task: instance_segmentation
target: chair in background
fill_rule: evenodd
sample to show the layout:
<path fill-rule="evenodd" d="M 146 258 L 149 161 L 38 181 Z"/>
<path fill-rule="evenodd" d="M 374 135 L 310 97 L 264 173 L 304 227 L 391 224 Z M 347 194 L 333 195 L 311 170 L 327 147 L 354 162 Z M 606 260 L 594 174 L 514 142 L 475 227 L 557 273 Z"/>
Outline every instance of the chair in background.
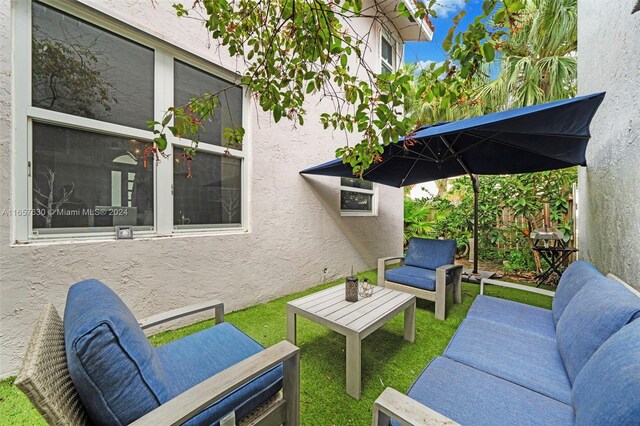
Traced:
<path fill-rule="evenodd" d="M 378 284 L 388 288 L 412 294 L 419 298 L 435 302 L 435 317 L 440 320 L 444 320 L 446 315 L 446 297 L 449 290 L 454 292 L 454 303 L 461 304 L 461 287 L 462 265 L 454 265 L 456 246 L 456 240 L 440 240 L 412 237 L 409 242 L 406 257 L 390 257 L 378 259 Z M 392 261 L 399 261 L 403 264 L 399 268 L 386 270 L 386 265 Z"/>

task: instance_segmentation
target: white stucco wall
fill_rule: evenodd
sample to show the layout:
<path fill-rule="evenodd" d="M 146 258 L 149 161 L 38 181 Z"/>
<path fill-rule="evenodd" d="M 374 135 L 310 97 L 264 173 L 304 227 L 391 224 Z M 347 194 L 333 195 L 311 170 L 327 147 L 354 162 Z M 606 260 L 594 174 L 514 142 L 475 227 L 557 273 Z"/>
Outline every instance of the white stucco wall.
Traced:
<path fill-rule="evenodd" d="M 606 90 L 606 96 L 591 125 L 592 137 L 587 150 L 588 167 L 579 171 L 579 219 L 578 223 L 580 258 L 592 262 L 604 272 L 616 274 L 634 286 L 640 289 L 640 13 L 630 14 L 637 0 L 624 0 L 609 2 L 602 2 L 594 0 L 579 0 L 578 5 L 579 20 L 578 43 L 578 88 L 581 95 Z"/>
<path fill-rule="evenodd" d="M 142 317 L 208 298 L 224 300 L 227 312 L 243 308 L 344 276 L 353 268 L 358 271 L 374 268 L 377 257 L 400 254 L 402 249 L 402 190 L 379 186 L 379 211 L 377 217 L 340 217 L 338 178 L 302 177 L 298 173 L 301 169 L 333 158 L 335 149 L 344 144 L 343 133 L 323 130 L 318 120 L 319 111 L 326 106 L 308 105 L 309 112 L 305 126 L 294 130 L 289 122 L 274 123 L 265 115 L 251 108 L 251 152 L 249 232 L 230 235 L 186 236 L 114 241 L 11 245 L 11 217 L 0 215 L 0 378 L 17 371 L 35 320 L 44 302 L 52 302 L 62 315 L 68 287 L 77 281 L 92 277 L 102 280 L 118 293 L 137 316 Z M 154 8 L 149 1 L 129 0 L 96 0 L 92 3 L 115 13 L 142 30 L 160 29 L 167 41 L 190 46 L 191 51 L 214 62 L 233 66 L 229 59 L 207 47 L 207 34 L 198 23 L 175 17 L 167 2 L 162 1 Z M 11 0 L 0 0 L 0 207 L 12 208 L 12 145 L 25 142 L 13 140 L 12 93 L 12 39 Z M 378 60 L 377 44 L 371 53 L 372 60 Z"/>

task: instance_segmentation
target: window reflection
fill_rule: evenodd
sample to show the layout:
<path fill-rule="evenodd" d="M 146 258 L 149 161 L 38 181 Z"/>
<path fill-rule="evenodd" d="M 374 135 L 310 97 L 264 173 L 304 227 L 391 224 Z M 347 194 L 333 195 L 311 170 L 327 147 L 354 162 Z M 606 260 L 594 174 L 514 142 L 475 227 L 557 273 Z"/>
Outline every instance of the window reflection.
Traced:
<path fill-rule="evenodd" d="M 88 227 L 110 227 L 118 225 L 154 226 L 153 178 L 153 162 L 144 169 L 142 158 L 147 143 L 34 122 L 33 127 L 33 220 L 33 229 L 58 229 Z"/>
<path fill-rule="evenodd" d="M 47 6 L 34 2 L 32 6 L 32 104 L 37 107 L 147 130 L 147 121 L 153 119 L 154 51 Z"/>
<path fill-rule="evenodd" d="M 199 152 L 188 166 L 187 160 L 183 157 L 184 151 L 180 149 L 174 149 L 174 225 L 179 228 L 197 225 L 241 225 L 241 159 Z M 190 166 L 191 178 L 188 177 Z"/>
<path fill-rule="evenodd" d="M 343 190 L 341 193 L 341 210 L 346 211 L 354 210 L 357 211 L 372 211 L 372 195 L 356 192 L 347 191 Z"/>
<path fill-rule="evenodd" d="M 199 136 L 199 141 L 220 146 L 224 145 L 223 132 L 224 128 L 237 128 L 242 126 L 242 89 L 225 80 L 219 78 L 179 61 L 174 61 L 174 101 L 177 106 L 185 105 L 193 98 L 201 96 L 205 93 L 216 93 L 222 91 L 219 96 L 220 104 L 216 109 L 214 115 L 209 121 L 205 122 L 204 129 Z M 233 146 L 237 149 L 242 149 L 242 147 Z"/>

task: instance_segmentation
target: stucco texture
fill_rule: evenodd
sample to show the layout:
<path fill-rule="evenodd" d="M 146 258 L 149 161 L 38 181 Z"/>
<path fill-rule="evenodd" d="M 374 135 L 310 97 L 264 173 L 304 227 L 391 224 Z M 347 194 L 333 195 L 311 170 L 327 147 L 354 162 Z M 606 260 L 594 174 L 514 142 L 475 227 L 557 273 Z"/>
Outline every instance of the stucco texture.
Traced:
<path fill-rule="evenodd" d="M 250 136 L 249 232 L 223 235 L 163 237 L 149 239 L 16 245 L 11 243 L 11 217 L 0 215 L 0 378 L 16 373 L 37 316 L 43 304 L 51 301 L 62 313 L 68 287 L 79 280 L 92 277 L 102 280 L 115 290 L 138 318 L 206 299 L 215 298 L 224 301 L 226 310 L 233 311 L 301 290 L 322 282 L 345 276 L 350 270 L 361 271 L 375 267 L 377 258 L 401 254 L 403 221 L 402 190 L 379 186 L 379 211 L 376 217 L 341 217 L 339 209 L 339 180 L 335 178 L 301 177 L 299 170 L 333 158 L 335 149 L 345 143 L 343 134 L 322 129 L 318 119 L 320 111 L 328 107 L 316 101 L 308 104 L 309 113 L 304 126 L 294 129 L 290 122 L 273 123 L 269 117 L 251 107 Z M 235 70 L 235 63 L 208 43 L 207 34 L 197 22 L 176 18 L 169 6 L 171 2 L 158 2 L 154 8 L 151 2 L 135 0 L 86 0 L 86 4 L 100 4 L 100 8 L 112 11 L 144 31 L 162 30 L 162 38 L 176 43 L 209 60 Z M 0 0 L 0 200 L 2 207 L 12 207 L 12 145 L 26 142 L 13 140 L 11 107 L 12 35 L 11 0 Z M 372 49 L 372 61 L 377 59 L 377 49 Z"/>
<path fill-rule="evenodd" d="M 591 125 L 592 137 L 587 150 L 587 168 L 581 168 L 579 175 L 579 216 L 578 225 L 580 257 L 593 263 L 604 272 L 616 274 L 636 288 L 640 288 L 640 38 L 640 13 L 630 14 L 637 0 L 624 0 L 612 2 L 602 2 L 594 0 L 579 0 L 578 5 L 579 20 L 578 43 L 578 88 L 581 95 L 606 90 L 606 96 Z"/>

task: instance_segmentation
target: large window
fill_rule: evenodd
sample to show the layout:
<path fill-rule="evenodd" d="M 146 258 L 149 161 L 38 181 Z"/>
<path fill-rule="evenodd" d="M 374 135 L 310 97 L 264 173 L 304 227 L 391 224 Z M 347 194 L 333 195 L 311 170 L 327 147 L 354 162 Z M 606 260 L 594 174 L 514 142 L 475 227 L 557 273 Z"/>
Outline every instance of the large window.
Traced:
<path fill-rule="evenodd" d="M 246 229 L 245 151 L 242 146 L 224 147 L 223 128 L 244 126 L 244 96 L 242 88 L 230 82 L 231 74 L 224 78 L 209 64 L 134 30 L 117 30 L 117 22 L 95 16 L 89 8 L 56 9 L 45 2 L 25 1 L 16 3 L 16 75 L 29 73 L 32 79 L 16 79 L 16 111 L 26 111 L 17 121 L 15 145 L 16 172 L 15 215 L 15 240 L 22 241 L 45 238 L 114 237 L 116 226 L 134 226 L 134 235 L 164 235 L 176 232 Z M 190 140 L 180 140 L 169 135 L 168 158 L 157 163 L 150 149 L 154 135 L 147 125 L 150 120 L 161 121 L 167 107 L 186 104 L 193 96 L 221 91 L 221 103 L 201 134 L 197 155 L 190 161 L 183 148 L 193 146 Z M 19 46 L 30 46 L 25 52 Z"/>
<path fill-rule="evenodd" d="M 178 229 L 200 228 L 215 224 L 221 227 L 238 226 L 241 222 L 241 209 L 242 205 L 241 188 L 241 160 L 203 152 L 198 152 L 195 160 L 190 163 L 185 159 L 183 150 L 177 148 L 174 152 L 176 158 L 174 164 L 174 226 Z M 190 172 L 192 177 L 186 178 Z"/>
<path fill-rule="evenodd" d="M 341 178 L 340 199 L 341 215 L 366 215 L 368 216 L 377 214 L 377 202 L 375 194 L 375 190 L 373 183 L 361 179 L 353 178 Z"/>
<path fill-rule="evenodd" d="M 396 47 L 396 41 L 387 29 L 383 27 L 381 34 L 380 47 L 381 69 L 381 73 L 390 73 L 394 72 L 397 68 Z"/>

